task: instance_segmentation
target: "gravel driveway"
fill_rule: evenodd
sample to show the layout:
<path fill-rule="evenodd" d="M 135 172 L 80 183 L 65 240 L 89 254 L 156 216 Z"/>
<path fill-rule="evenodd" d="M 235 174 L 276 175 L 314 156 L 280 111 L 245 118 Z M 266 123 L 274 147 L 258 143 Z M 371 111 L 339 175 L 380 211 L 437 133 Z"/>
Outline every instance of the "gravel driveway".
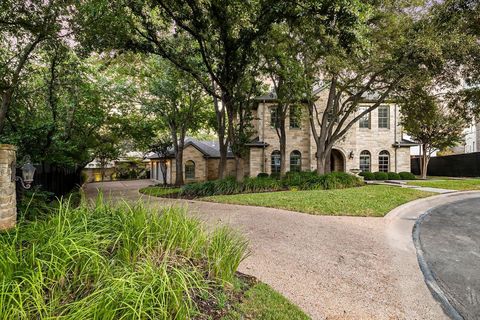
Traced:
<path fill-rule="evenodd" d="M 187 204 L 192 213 L 211 225 L 226 224 L 238 229 L 246 235 L 250 241 L 251 255 L 240 265 L 240 271 L 253 275 L 280 292 L 304 310 L 314 319 L 444 319 L 445 317 L 438 303 L 434 300 L 425 284 L 417 263 L 413 244 L 401 245 L 403 241 L 395 238 L 396 230 L 392 219 L 382 218 L 341 217 L 317 216 L 275 209 L 211 203 L 196 201 L 181 201 L 143 196 L 142 199 L 151 205 Z M 149 181 L 131 181 L 88 184 L 86 188 L 87 197 L 95 197 L 98 188 L 103 189 L 104 193 L 114 199 L 137 200 L 140 196 L 138 189 L 149 184 Z"/>

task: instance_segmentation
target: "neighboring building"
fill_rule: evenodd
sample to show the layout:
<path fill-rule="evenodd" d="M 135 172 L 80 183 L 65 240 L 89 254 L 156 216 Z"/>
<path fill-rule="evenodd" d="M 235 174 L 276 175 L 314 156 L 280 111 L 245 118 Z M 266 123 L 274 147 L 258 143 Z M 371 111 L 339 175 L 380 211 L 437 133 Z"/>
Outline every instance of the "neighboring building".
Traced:
<path fill-rule="evenodd" d="M 218 179 L 218 167 L 220 156 L 218 142 L 214 141 L 201 141 L 191 138 L 187 138 L 185 142 L 183 155 L 184 163 L 184 179 L 185 183 Z M 150 173 L 151 179 L 163 184 L 162 165 L 166 173 L 167 184 L 174 184 L 176 175 L 175 157 L 172 148 L 165 159 L 160 159 L 157 154 L 152 153 L 147 156 L 150 161 Z M 232 153 L 229 151 L 227 155 L 227 175 L 235 175 L 235 161 Z"/>
<path fill-rule="evenodd" d="M 465 133 L 464 142 L 464 146 L 463 153 L 468 153 L 477 152 L 478 145 L 480 138 L 480 123 L 475 123 L 471 125 L 463 132 Z"/>
<path fill-rule="evenodd" d="M 390 102 L 384 104 L 363 118 L 352 127 L 341 141 L 332 149 L 331 162 L 331 170 L 349 172 L 356 169 L 364 171 L 392 171 L 397 172 L 406 171 L 410 172 L 410 147 L 417 145 L 403 138 L 402 128 L 399 124 L 399 107 L 395 104 Z M 253 112 L 253 126 L 257 134 L 248 145 L 250 150 L 245 162 L 244 174 L 254 177 L 263 172 L 270 174 L 280 171 L 280 156 L 278 136 L 273 125 L 276 115 L 275 108 L 276 98 L 272 94 L 257 98 L 257 104 Z M 316 170 L 316 146 L 312 134 L 306 106 L 291 106 L 286 121 L 287 143 L 287 157 L 286 161 L 287 171 L 310 170 Z M 184 167 L 185 183 L 217 179 L 217 173 L 219 153 L 216 143 L 197 141 L 189 138 L 184 151 Z M 167 183 L 174 182 L 175 171 L 173 154 L 166 159 L 167 173 Z M 150 157 L 152 168 L 152 178 L 160 181 L 159 167 L 160 163 L 158 157 Z M 227 168 L 227 175 L 235 175 L 235 161 L 230 153 Z M 360 107 L 372 104 L 372 100 L 365 99 Z M 326 96 L 319 96 L 319 103 L 325 105 Z"/>
<path fill-rule="evenodd" d="M 102 168 L 99 159 L 95 159 L 86 165 L 82 172 L 82 173 L 86 175 L 86 181 L 88 182 L 109 181 L 123 179 L 146 178 L 146 168 L 150 161 L 145 159 L 142 153 L 134 151 L 131 151 L 126 153 L 118 159 L 110 161 Z"/>

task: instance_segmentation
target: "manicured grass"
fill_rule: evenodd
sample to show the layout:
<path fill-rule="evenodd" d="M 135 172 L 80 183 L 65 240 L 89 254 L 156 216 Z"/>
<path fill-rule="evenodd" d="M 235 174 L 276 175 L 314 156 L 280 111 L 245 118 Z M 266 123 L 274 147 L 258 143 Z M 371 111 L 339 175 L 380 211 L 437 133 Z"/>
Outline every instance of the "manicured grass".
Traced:
<path fill-rule="evenodd" d="M 259 206 L 278 208 L 318 215 L 337 215 L 360 216 L 383 216 L 391 210 L 396 207 L 407 202 L 432 195 L 431 193 L 405 188 L 377 185 L 373 185 L 354 188 L 331 190 L 289 191 L 268 193 L 246 194 L 207 197 L 202 199 L 207 201 L 236 204 Z"/>
<path fill-rule="evenodd" d="M 234 306 L 233 310 L 222 319 L 227 320 L 247 319 L 266 320 L 305 320 L 310 319 L 304 312 L 281 295 L 265 284 L 260 283 L 251 287 L 246 293 L 242 302 Z"/>
<path fill-rule="evenodd" d="M 20 221 L 16 228 L 0 233 L 0 319 L 7 319 L 166 319 L 188 319 L 192 318 L 209 319 L 226 314 L 242 301 L 253 284 L 242 280 L 236 273 L 239 264 L 247 253 L 247 242 L 242 236 L 227 228 L 219 228 L 207 232 L 199 220 L 189 217 L 183 208 L 165 208 L 160 211 L 147 208 L 140 203 L 132 205 L 110 205 L 99 198 L 93 206 L 83 203 L 77 207 L 64 203 L 32 221 Z M 278 308 L 277 301 L 286 301 L 279 298 L 265 303 L 266 311 Z M 244 314 L 242 303 L 238 310 L 242 318 L 247 318 Z M 298 310 L 293 306 L 285 304 L 289 309 Z"/>
<path fill-rule="evenodd" d="M 146 187 L 139 190 L 140 193 L 145 194 L 150 196 L 163 197 L 179 193 L 181 189 L 179 188 L 168 188 L 160 186 L 148 186 L 150 187 Z"/>
<path fill-rule="evenodd" d="M 412 181 L 407 184 L 425 187 L 429 187 L 446 189 L 459 190 L 480 190 L 480 179 L 465 179 L 461 180 L 457 179 L 453 180 L 453 179 L 444 179 L 440 180 L 432 180 Z"/>

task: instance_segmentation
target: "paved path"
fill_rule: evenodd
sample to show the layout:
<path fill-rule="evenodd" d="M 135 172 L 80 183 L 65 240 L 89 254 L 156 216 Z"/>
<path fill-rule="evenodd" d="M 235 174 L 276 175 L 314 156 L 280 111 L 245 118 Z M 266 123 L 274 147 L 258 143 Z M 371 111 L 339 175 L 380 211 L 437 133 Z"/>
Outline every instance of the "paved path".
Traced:
<path fill-rule="evenodd" d="M 418 244 L 423 255 L 427 270 L 433 278 L 439 288 L 432 287 L 440 297 L 445 297 L 453 306 L 452 314 L 455 315 L 457 311 L 465 319 L 480 319 L 480 198 L 475 198 L 452 203 L 438 207 L 432 210 L 417 223 Z"/>
<path fill-rule="evenodd" d="M 188 205 L 190 211 L 210 225 L 227 224 L 242 231 L 249 238 L 251 254 L 240 266 L 240 271 L 253 275 L 270 285 L 303 309 L 314 319 L 442 319 L 446 318 L 440 306 L 432 297 L 425 283 L 417 262 L 416 253 L 410 236 L 415 219 L 428 208 L 436 204 L 435 200 L 424 200 L 392 214 L 385 218 L 372 218 L 317 216 L 276 209 L 157 198 L 142 196 L 151 205 L 169 205 L 173 204 Z M 86 185 L 86 192 L 89 197 L 94 197 L 99 186 L 113 199 L 135 200 L 139 198 L 138 188 L 148 184 L 147 180 Z M 433 197 L 451 197 L 450 194 Z"/>

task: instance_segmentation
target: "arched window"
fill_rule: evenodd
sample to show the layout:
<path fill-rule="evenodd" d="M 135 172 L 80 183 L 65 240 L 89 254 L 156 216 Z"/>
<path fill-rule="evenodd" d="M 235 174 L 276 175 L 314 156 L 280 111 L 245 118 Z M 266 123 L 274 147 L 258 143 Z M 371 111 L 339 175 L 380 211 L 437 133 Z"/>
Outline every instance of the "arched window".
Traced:
<path fill-rule="evenodd" d="M 281 159 L 281 155 L 280 151 L 276 150 L 272 152 L 271 157 L 271 173 L 274 174 L 278 174 L 280 173 Z"/>
<path fill-rule="evenodd" d="M 191 160 L 189 160 L 185 162 L 185 178 L 188 179 L 195 179 L 195 163 Z"/>
<path fill-rule="evenodd" d="M 363 172 L 371 172 L 371 156 L 369 151 L 368 151 L 365 150 L 360 153 L 360 170 Z"/>
<path fill-rule="evenodd" d="M 389 172 L 389 158 L 390 156 L 388 151 L 384 150 L 379 153 L 379 171 L 382 172 Z"/>
<path fill-rule="evenodd" d="M 292 151 L 290 155 L 290 171 L 293 172 L 300 172 L 301 170 L 301 154 L 299 151 L 295 150 L 296 151 Z"/>

